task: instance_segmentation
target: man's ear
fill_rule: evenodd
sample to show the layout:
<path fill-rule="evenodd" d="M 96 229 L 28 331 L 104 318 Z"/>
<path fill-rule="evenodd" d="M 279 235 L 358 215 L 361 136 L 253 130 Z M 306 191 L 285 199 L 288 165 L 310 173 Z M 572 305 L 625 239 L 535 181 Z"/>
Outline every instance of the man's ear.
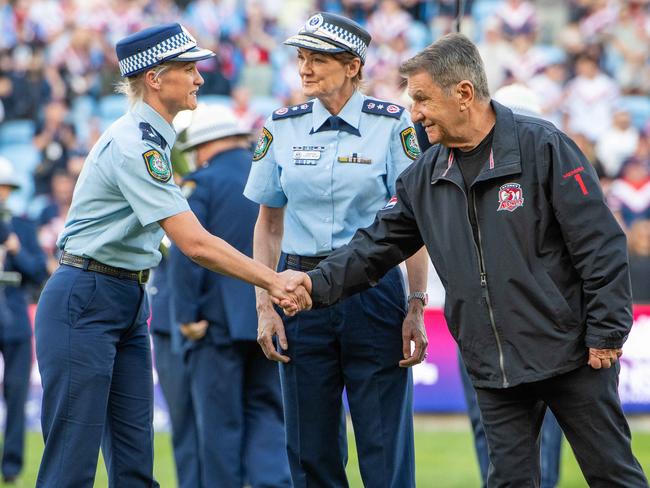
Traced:
<path fill-rule="evenodd" d="M 473 85 L 470 80 L 463 80 L 456 85 L 456 95 L 458 99 L 461 111 L 463 111 L 470 107 L 473 102 L 475 93 Z"/>

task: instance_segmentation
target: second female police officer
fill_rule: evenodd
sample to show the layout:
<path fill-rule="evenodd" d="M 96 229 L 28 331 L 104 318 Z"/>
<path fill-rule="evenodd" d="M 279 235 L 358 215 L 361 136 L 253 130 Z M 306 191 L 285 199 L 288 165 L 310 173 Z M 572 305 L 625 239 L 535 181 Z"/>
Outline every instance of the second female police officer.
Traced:
<path fill-rule="evenodd" d="M 180 110 L 197 108 L 197 93 L 203 82 L 195 62 L 213 55 L 211 51 L 199 49 L 194 38 L 177 23 L 151 27 L 119 41 L 116 50 L 122 76 L 127 78 L 121 88 L 133 104 L 128 112 L 107 129 L 89 153 L 75 190 L 65 228 L 57 243 L 62 252 L 61 266 L 49 280 L 39 301 L 36 319 L 36 346 L 43 387 L 42 425 L 45 444 L 37 485 L 58 488 L 92 486 L 101 442 L 111 487 L 158 487 L 153 477 L 152 380 L 151 358 L 147 321 L 149 309 L 143 284 L 148 280 L 148 270 L 160 261 L 159 245 L 164 232 L 185 253 L 204 266 L 269 289 L 272 294 L 281 297 L 276 273 L 247 257 L 201 227 L 172 178 L 170 151 L 176 137 L 171 121 Z"/>
<path fill-rule="evenodd" d="M 269 266 L 276 266 L 283 250 L 287 269 L 311 270 L 326 254 L 347 243 L 357 229 L 371 224 L 376 211 L 388 204 L 398 175 L 419 155 L 419 147 L 407 112 L 397 105 L 365 97 L 359 90 L 370 35 L 356 23 L 335 14 L 319 13 L 309 19 L 300 33 L 284 42 L 297 48 L 298 63 L 304 96 L 314 99 L 304 104 L 277 109 L 267 121 L 257 146 L 245 195 L 261 205 L 254 238 L 254 258 Z M 258 290 L 258 339 L 268 358 L 280 361 L 289 460 L 294 486 L 347 487 L 345 468 L 347 446 L 341 432 L 342 390 L 346 388 L 359 456 L 360 468 L 365 487 L 414 487 L 414 463 L 412 419 L 412 382 L 409 370 L 404 368 L 422 361 L 426 344 L 422 313 L 425 304 L 426 254 L 421 253 L 407 262 L 411 295 L 408 316 L 402 275 L 396 267 L 371 290 L 351 297 L 339 305 L 281 320 L 264 290 Z M 286 354 L 277 353 L 271 342 L 275 334 Z M 411 340 L 416 341 L 416 351 L 411 354 Z"/>

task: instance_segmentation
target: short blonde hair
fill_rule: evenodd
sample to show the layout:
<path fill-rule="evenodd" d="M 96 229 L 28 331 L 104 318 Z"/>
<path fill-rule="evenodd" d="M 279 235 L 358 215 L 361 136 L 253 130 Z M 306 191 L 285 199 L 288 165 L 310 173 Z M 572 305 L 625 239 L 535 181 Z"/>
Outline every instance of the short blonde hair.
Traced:
<path fill-rule="evenodd" d="M 148 71 L 153 71 L 156 79 L 159 76 L 171 66 L 171 62 L 167 62 L 155 66 L 145 71 L 129 77 L 124 78 L 117 82 L 115 88 L 115 92 L 126 96 L 131 106 L 143 100 L 145 87 L 144 77 Z"/>

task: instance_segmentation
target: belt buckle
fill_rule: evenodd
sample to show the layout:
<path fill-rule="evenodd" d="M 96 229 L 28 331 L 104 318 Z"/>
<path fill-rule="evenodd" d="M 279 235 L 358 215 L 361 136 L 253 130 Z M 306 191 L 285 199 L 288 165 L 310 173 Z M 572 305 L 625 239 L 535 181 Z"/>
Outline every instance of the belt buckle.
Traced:
<path fill-rule="evenodd" d="M 148 279 L 148 270 L 141 270 L 137 272 L 137 282 L 140 284 L 146 284 L 146 283 Z"/>

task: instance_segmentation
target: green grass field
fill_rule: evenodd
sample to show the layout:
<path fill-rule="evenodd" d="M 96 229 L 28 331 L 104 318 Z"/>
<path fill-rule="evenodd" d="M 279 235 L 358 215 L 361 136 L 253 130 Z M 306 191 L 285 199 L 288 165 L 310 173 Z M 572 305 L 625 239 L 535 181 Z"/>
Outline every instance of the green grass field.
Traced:
<path fill-rule="evenodd" d="M 470 488 L 479 486 L 478 470 L 475 461 L 471 437 L 464 418 L 454 417 L 443 420 L 436 417 L 416 417 L 416 471 L 418 488 Z M 155 440 L 155 475 L 162 488 L 172 488 L 176 486 L 170 441 L 170 435 L 163 433 L 158 433 Z M 30 488 L 34 486 L 43 444 L 39 433 L 30 433 L 27 440 L 26 468 L 19 483 L 11 486 Z M 647 420 L 639 421 L 632 419 L 634 452 L 647 473 L 650 473 L 650 431 L 647 425 Z M 563 449 L 563 458 L 560 488 L 581 488 L 587 486 L 578 468 L 570 448 L 565 442 Z M 353 444 L 351 445 L 348 472 L 352 488 L 359 488 L 363 487 L 358 471 L 356 455 Z M 107 487 L 107 480 L 104 466 L 100 460 L 96 480 L 95 487 Z M 354 438 L 350 432 L 350 443 Z"/>

